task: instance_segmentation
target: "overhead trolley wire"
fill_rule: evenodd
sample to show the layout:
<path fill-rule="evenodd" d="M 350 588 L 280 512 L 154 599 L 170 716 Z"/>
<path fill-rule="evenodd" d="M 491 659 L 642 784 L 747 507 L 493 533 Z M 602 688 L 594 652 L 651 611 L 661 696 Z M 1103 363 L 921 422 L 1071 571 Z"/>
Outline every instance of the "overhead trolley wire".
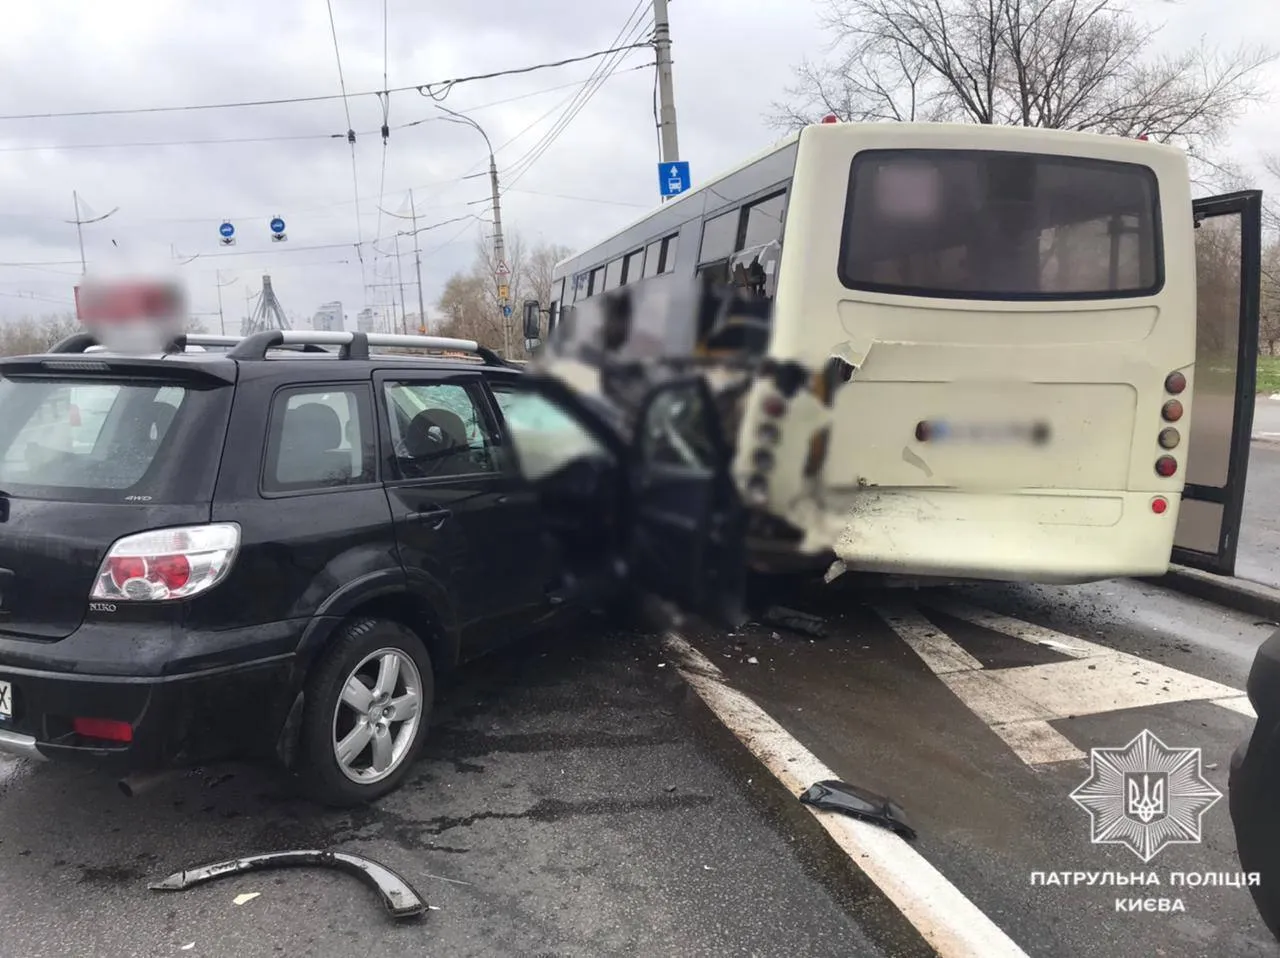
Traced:
<path fill-rule="evenodd" d="M 200 104 L 84 110 L 0 115 L 0 121 L 149 114 L 245 108 L 331 101 L 344 98 L 344 94 L 319 94 L 315 95 Z M 471 82 L 525 74 L 605 57 L 632 49 L 651 47 L 650 40 L 623 47 L 601 50 L 579 56 L 486 73 L 374 91 L 362 91 L 349 94 L 352 98 L 415 91 L 441 100 L 457 85 Z M 443 93 L 437 94 L 433 88 L 443 88 Z"/>

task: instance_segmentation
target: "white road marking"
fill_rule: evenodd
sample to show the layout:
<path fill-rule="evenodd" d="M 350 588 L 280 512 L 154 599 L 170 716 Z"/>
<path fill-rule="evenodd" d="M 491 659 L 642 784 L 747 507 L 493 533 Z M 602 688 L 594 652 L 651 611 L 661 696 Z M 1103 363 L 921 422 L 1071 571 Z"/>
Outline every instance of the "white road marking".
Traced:
<path fill-rule="evenodd" d="M 876 610 L 929 666 L 937 675 L 983 668 L 982 663 L 963 649 L 929 620 L 913 609 L 895 605 L 881 607 Z"/>
<path fill-rule="evenodd" d="M 941 958 L 1027 958 L 1027 954 L 978 908 L 902 838 L 885 828 L 805 805 L 853 862 L 879 886 Z M 719 719 L 793 795 L 800 796 L 813 782 L 840 778 L 750 699 L 728 685 L 717 667 L 679 635 L 668 633 L 663 644 L 678 662 L 678 671 Z"/>
<path fill-rule="evenodd" d="M 926 602 L 928 606 L 963 621 L 1034 644 L 1045 645 L 1067 654 L 1079 657 L 1102 654 L 1111 651 L 1108 647 L 1089 642 L 1057 631 L 954 600 L 930 597 Z"/>
<path fill-rule="evenodd" d="M 1070 717 L 1105 713 L 1174 702 L 1207 701 L 1249 717 L 1256 717 L 1243 691 L 1095 643 L 960 602 L 929 599 L 929 606 L 963 621 L 1071 656 L 1068 662 L 987 670 L 939 627 L 918 614 L 890 604 L 874 610 L 912 648 L 948 688 L 1026 763 L 1032 766 L 1084 759 L 1085 753 L 1048 723 Z"/>

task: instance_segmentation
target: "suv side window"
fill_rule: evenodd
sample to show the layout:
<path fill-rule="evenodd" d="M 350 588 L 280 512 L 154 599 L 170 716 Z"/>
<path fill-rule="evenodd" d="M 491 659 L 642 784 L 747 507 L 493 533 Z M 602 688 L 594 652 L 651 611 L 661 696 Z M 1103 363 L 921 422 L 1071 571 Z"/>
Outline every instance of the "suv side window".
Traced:
<path fill-rule="evenodd" d="M 324 385 L 281 390 L 274 398 L 270 421 L 266 468 L 263 483 L 264 492 L 285 493 L 365 484 L 375 481 L 374 434 L 369 390 L 359 386 L 332 386 Z"/>
<path fill-rule="evenodd" d="M 519 457 L 522 471 L 527 479 L 534 480 L 551 473 L 574 459 L 585 456 L 613 458 L 612 453 L 582 425 L 543 395 L 507 384 L 492 383 L 492 389 Z"/>
<path fill-rule="evenodd" d="M 390 439 L 393 451 L 390 478 L 405 479 L 439 478 L 496 473 L 499 469 L 494 433 L 477 403 L 472 389 L 460 384 L 405 381 L 387 381 L 384 386 Z"/>

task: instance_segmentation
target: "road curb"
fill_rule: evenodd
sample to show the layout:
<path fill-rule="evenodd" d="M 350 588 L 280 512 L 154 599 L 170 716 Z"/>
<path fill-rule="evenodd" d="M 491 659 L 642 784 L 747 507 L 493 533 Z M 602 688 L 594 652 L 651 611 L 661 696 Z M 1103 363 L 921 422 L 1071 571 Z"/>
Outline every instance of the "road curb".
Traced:
<path fill-rule="evenodd" d="M 1280 623 L 1280 590 L 1267 586 L 1232 577 L 1221 576 L 1183 566 L 1171 565 L 1168 573 L 1164 577 L 1146 578 L 1141 580 Z"/>

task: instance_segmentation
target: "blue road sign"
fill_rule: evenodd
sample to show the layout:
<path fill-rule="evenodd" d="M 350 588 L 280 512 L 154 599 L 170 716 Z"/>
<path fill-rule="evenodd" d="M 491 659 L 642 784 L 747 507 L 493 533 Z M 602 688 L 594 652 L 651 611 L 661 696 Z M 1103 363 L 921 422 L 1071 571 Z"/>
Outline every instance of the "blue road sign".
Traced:
<path fill-rule="evenodd" d="M 233 236 L 235 232 L 234 226 L 229 222 L 223 222 L 219 229 L 220 234 L 225 238 L 229 238 Z"/>
<path fill-rule="evenodd" d="M 512 313 L 512 307 L 508 304 L 503 306 L 503 313 L 504 317 L 510 317 Z"/>
<path fill-rule="evenodd" d="M 278 234 L 283 233 L 285 229 L 285 222 L 281 217 L 276 217 L 271 220 L 269 225 L 272 232 Z"/>
<path fill-rule="evenodd" d="M 689 161 L 673 161 L 668 163 L 660 163 L 658 167 L 660 193 L 662 197 L 674 196 L 689 190 L 691 182 Z"/>

